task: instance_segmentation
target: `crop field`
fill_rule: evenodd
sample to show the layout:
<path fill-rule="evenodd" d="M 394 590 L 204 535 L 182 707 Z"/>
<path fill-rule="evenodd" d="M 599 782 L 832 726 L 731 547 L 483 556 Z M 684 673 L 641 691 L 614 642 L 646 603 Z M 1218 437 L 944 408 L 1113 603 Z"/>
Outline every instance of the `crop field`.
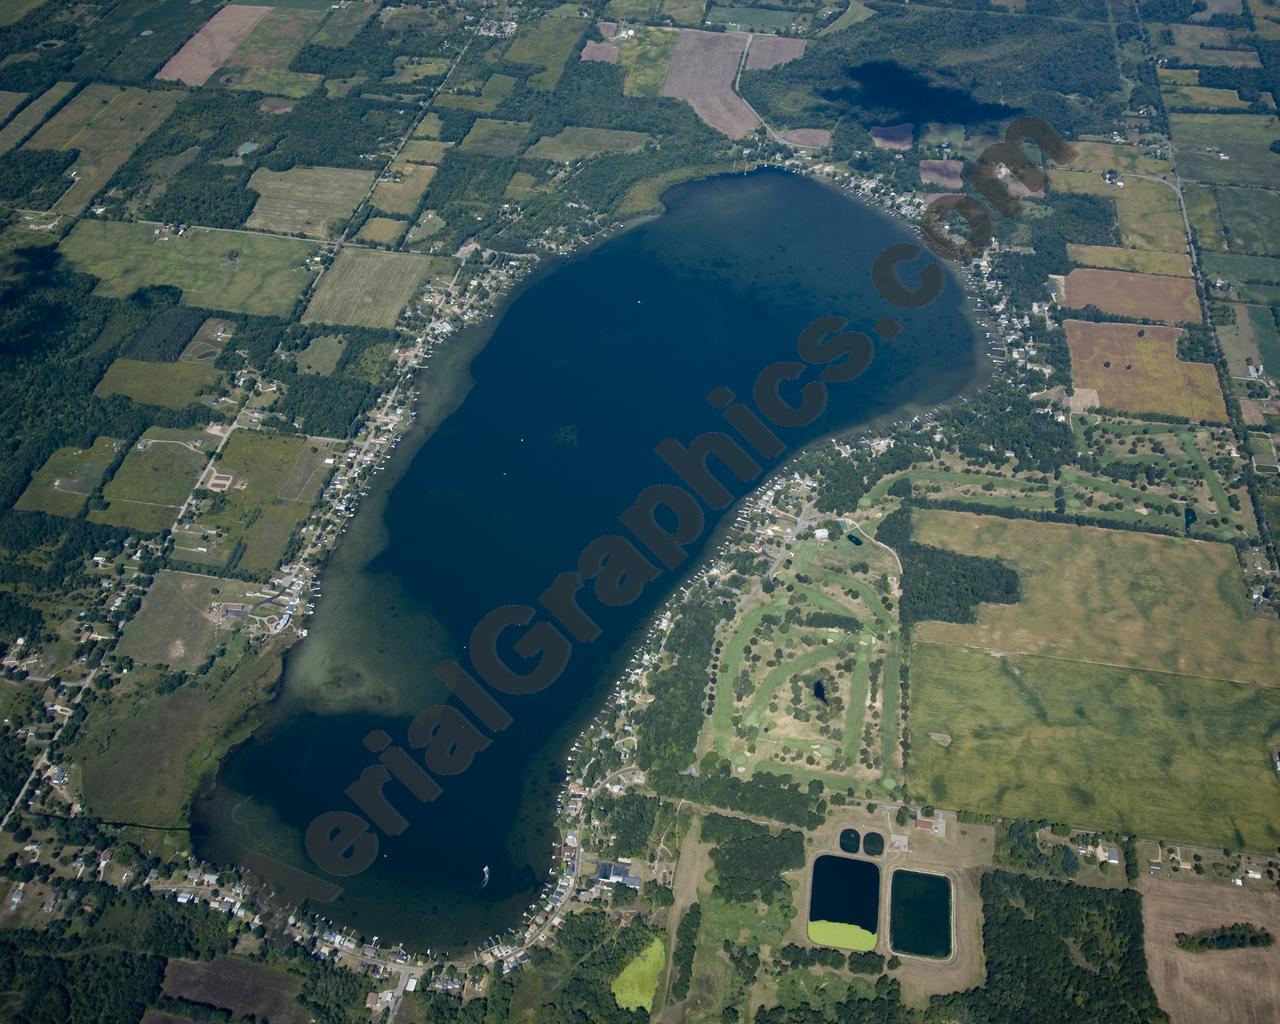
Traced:
<path fill-rule="evenodd" d="M 117 649 L 119 654 L 141 664 L 188 670 L 196 669 L 214 649 L 220 637 L 225 637 L 237 620 L 226 620 L 215 607 L 223 603 L 253 604 L 249 594 L 257 591 L 257 585 L 242 581 L 161 569 L 145 596 L 140 611 L 126 626 Z"/>
<path fill-rule="evenodd" d="M 526 152 L 525 157 L 547 159 L 566 162 L 588 158 L 604 152 L 637 152 L 643 148 L 649 137 L 646 133 L 608 129 L 588 128 L 568 126 L 555 136 L 544 136 Z"/>
<path fill-rule="evenodd" d="M 412 139 L 404 144 L 400 156 L 402 160 L 418 163 L 437 165 L 454 145 L 454 142 L 444 141 Z"/>
<path fill-rule="evenodd" d="M 1274 665 L 1280 654 L 1280 623 L 1254 615 L 1242 583 L 1234 549 L 1226 544 L 1103 529 L 930 510 L 915 513 L 915 538 L 921 542 L 964 553 L 1000 559 L 1018 570 L 1022 600 L 1012 605 L 981 605 L 974 624 L 927 622 L 916 627 L 920 641 L 1015 654 L 1024 654 L 1276 686 Z"/>
<path fill-rule="evenodd" d="M 212 317 L 205 320 L 179 356 L 179 362 L 211 365 L 221 352 L 234 333 L 234 323 L 228 320 Z"/>
<path fill-rule="evenodd" d="M 259 21 L 226 63 L 226 68 L 261 69 L 287 69 L 296 55 L 325 17 L 327 11 L 275 6 L 266 17 Z"/>
<path fill-rule="evenodd" d="M 771 68 L 798 58 L 804 54 L 808 40 L 794 38 L 766 35 L 753 37 L 748 49 L 746 69 L 764 69 Z"/>
<path fill-rule="evenodd" d="M 1280 120 L 1273 114 L 1171 114 L 1168 119 L 1182 177 L 1213 184 L 1253 185 L 1280 180 L 1280 155 L 1269 151 L 1270 143 L 1280 135 Z"/>
<path fill-rule="evenodd" d="M 328 238 L 338 233 L 374 182 L 374 172 L 322 167 L 295 167 L 287 171 L 276 172 L 263 168 L 256 169 L 248 184 L 249 188 L 259 193 L 259 198 L 245 226 L 255 229 L 284 233 L 299 233 L 314 237 Z"/>
<path fill-rule="evenodd" d="M 1259 67 L 1259 60 L 1257 52 L 1242 46 L 1233 48 L 1237 45 L 1230 30 L 1216 27 L 1184 24 L 1164 25 L 1150 23 L 1149 27 L 1154 39 L 1160 39 L 1165 29 L 1173 35 L 1172 43 L 1157 42 L 1157 49 L 1163 56 L 1176 58 L 1183 63 L 1205 67 Z"/>
<path fill-rule="evenodd" d="M 27 149 L 79 150 L 79 155 L 71 170 L 76 179 L 53 207 L 54 212 L 72 214 L 79 213 L 149 135 L 159 127 L 182 99 L 181 92 L 151 91 L 92 83 L 85 88 L 40 129 L 26 144 Z"/>
<path fill-rule="evenodd" d="M 705 20 L 707 24 L 723 25 L 732 29 L 756 32 L 773 32 L 786 30 L 792 26 L 795 16 L 792 12 L 762 8 L 735 6 L 728 6 L 712 3 Z"/>
<path fill-rule="evenodd" d="M 1166 277 L 1117 271 L 1076 268 L 1066 276 L 1066 306 L 1080 310 L 1092 304 L 1103 312 L 1138 319 L 1144 319 L 1175 323 L 1197 323 L 1202 321 L 1194 281 L 1187 278 Z"/>
<path fill-rule="evenodd" d="M 625 21 L 636 21 L 652 19 L 655 15 L 659 4 L 658 0 L 609 0 L 604 11 L 605 17 Z"/>
<path fill-rule="evenodd" d="M 624 70 L 623 94 L 630 96 L 658 97 L 662 95 L 670 64 L 676 49 L 679 33 L 674 30 L 650 27 L 636 27 L 634 36 L 617 42 L 618 60 Z"/>
<path fill-rule="evenodd" d="M 177 410 L 196 402 L 201 390 L 219 377 L 219 373 L 209 363 L 189 362 L 155 362 L 118 358 L 109 367 L 93 392 L 100 397 L 116 394 L 123 395 L 140 404 L 155 405 Z"/>
<path fill-rule="evenodd" d="M 356 236 L 357 241 L 393 246 L 397 244 L 409 225 L 409 221 L 387 217 L 371 217 L 364 222 Z"/>
<path fill-rule="evenodd" d="M 1164 252 L 1183 253 L 1187 251 L 1187 239 L 1176 193 L 1169 187 L 1161 183 L 1134 178 L 1128 178 L 1124 189 L 1116 198 L 1117 217 L 1123 243 L 1128 247 L 1150 249 Z"/>
<path fill-rule="evenodd" d="M 296 99 L 302 98 L 311 94 L 319 87 L 323 79 L 321 75 L 290 71 L 286 69 L 256 68 L 236 69 L 227 76 L 227 85 L 231 88 L 243 91 L 256 91 L 272 95 Z"/>
<path fill-rule="evenodd" d="M 56 449 L 34 476 L 14 507 L 23 511 L 39 511 L 70 518 L 77 516 L 84 507 L 88 498 L 101 483 L 107 471 L 117 458 L 122 441 L 114 438 L 98 437 L 90 449 L 68 447 Z"/>
<path fill-rule="evenodd" d="M 435 166 L 403 162 L 397 162 L 389 168 L 388 177 L 378 182 L 372 194 L 373 205 L 381 211 L 409 216 L 415 213 L 421 200 L 437 171 Z"/>
<path fill-rule="evenodd" d="M 303 321 L 375 327 L 392 327 L 403 309 L 409 304 L 423 280 L 433 269 L 432 259 L 421 255 L 344 248 L 323 276 L 303 317 Z"/>
<path fill-rule="evenodd" d="M 267 966 L 229 957 L 220 957 L 210 961 L 169 960 L 165 971 L 163 993 L 201 1005 L 217 1007 L 229 1011 L 235 1020 L 253 1015 L 255 1019 L 283 1024 L 307 1024 L 311 1017 L 296 1002 L 302 983 L 299 977 Z"/>
<path fill-rule="evenodd" d="M 1269 761 L 1269 748 L 1280 740 L 1280 690 L 1212 679 L 1194 678 L 1051 658 L 993 654 L 919 643 L 913 650 L 911 673 L 911 724 L 913 741 L 907 767 L 913 790 L 930 802 L 990 814 L 1052 821 L 1233 848 L 1272 849 L 1280 842 L 1280 794 Z"/>
<path fill-rule="evenodd" d="M 1166 107 L 1172 111 L 1194 111 L 1210 109 L 1231 112 L 1238 112 L 1248 110 L 1250 103 L 1242 99 L 1237 91 L 1232 89 L 1206 87 L 1195 85 L 1170 85 L 1162 87 L 1162 93 Z"/>
<path fill-rule="evenodd" d="M 663 15 L 670 18 L 678 25 L 696 27 L 702 24 L 705 11 L 707 5 L 706 0 L 663 0 L 661 11 Z"/>
<path fill-rule="evenodd" d="M 1211 187 L 1184 180 L 1183 187 L 1183 195 L 1189 221 L 1200 246 L 1205 250 L 1227 251 L 1229 247 L 1214 194 Z"/>
<path fill-rule="evenodd" d="M 411 136 L 412 139 L 435 139 L 439 137 L 442 127 L 442 122 L 439 115 L 434 112 L 428 112 L 416 125 Z"/>
<path fill-rule="evenodd" d="M 1172 172 L 1172 165 L 1168 160 L 1153 156 L 1143 148 L 1109 143 L 1080 141 L 1071 143 L 1077 151 L 1077 157 L 1069 165 L 1072 170 L 1089 171 L 1100 173 L 1110 170 L 1126 173 L 1137 173 L 1158 176 Z"/>
<path fill-rule="evenodd" d="M 194 487 L 216 444 L 215 437 L 203 431 L 150 427 L 132 448 L 115 474 L 102 490 L 108 507 L 89 511 L 91 520 L 148 532 L 159 532 L 169 528 Z"/>
<path fill-rule="evenodd" d="M 1199 880 L 1176 877 L 1147 876 L 1141 880 L 1144 943 L 1151 981 L 1160 1004 L 1177 1023 L 1215 1020 L 1259 1024 L 1273 1019 L 1276 1006 L 1280 1006 L 1280 945 L 1205 953 L 1183 950 L 1176 945 L 1177 933 L 1193 934 L 1204 929 L 1244 922 L 1266 929 L 1273 935 L 1280 934 L 1280 897 L 1275 893 Z"/>
<path fill-rule="evenodd" d="M 1097 390 L 1099 406 L 1136 413 L 1161 413 L 1186 417 L 1194 421 L 1227 422 L 1227 415 L 1215 368 L 1209 364 L 1185 362 L 1177 358 L 1177 343 L 1181 329 L 1067 320 L 1064 325 L 1071 353 L 1073 382 L 1076 388 Z"/>
<path fill-rule="evenodd" d="M 156 75 L 157 80 L 177 81 L 192 87 L 201 86 L 220 68 L 249 36 L 258 23 L 270 13 L 272 8 L 267 6 L 231 5 L 221 9 L 172 57 Z"/>
<path fill-rule="evenodd" d="M 1280 194 L 1259 188 L 1241 188 L 1219 187 L 1212 190 L 1218 213 L 1232 253 L 1268 256 L 1280 256 Z"/>
<path fill-rule="evenodd" d="M 214 511 L 200 515 L 194 529 L 208 535 L 205 554 L 210 563 L 262 576 L 274 571 L 284 554 L 295 527 L 305 518 L 328 472 L 323 460 L 334 454 L 337 443 L 301 435 L 276 434 L 255 430 L 236 430 L 216 463 L 217 472 L 232 475 L 233 482 Z"/>
<path fill-rule="evenodd" d="M 1190 258 L 1187 254 L 1095 245 L 1085 245 L 1069 243 L 1067 249 L 1069 259 L 1083 266 L 1168 276 L 1191 277 Z"/>
<path fill-rule="evenodd" d="M 529 87 L 550 91 L 555 89 L 567 61 L 574 51 L 584 31 L 583 22 L 576 18 L 558 18 L 548 17 L 536 22 L 523 24 L 505 53 L 505 60 L 511 64 L 536 66 L 544 69 L 528 79 Z"/>
<path fill-rule="evenodd" d="M 520 122 L 480 118 L 476 120 L 459 147 L 462 151 L 492 156 L 513 156 L 518 153 L 531 128 L 531 122 Z"/>
<path fill-rule="evenodd" d="M 326 17 L 309 41 L 315 45 L 336 48 L 342 48 L 352 41 L 364 26 L 365 22 L 378 10 L 379 3 L 359 1 L 343 6 L 331 6 Z"/>
<path fill-rule="evenodd" d="M 323 335 L 310 341 L 305 349 L 296 355 L 296 365 L 299 372 L 328 376 L 334 372 L 345 348 L 345 339 L 340 335 Z"/>
<path fill-rule="evenodd" d="M 48 115 L 50 111 L 65 99 L 75 87 L 77 83 L 67 82 L 57 82 L 16 114 L 0 132 L 0 154 L 5 153 L 17 146 L 33 133 Z"/>
<path fill-rule="evenodd" d="M 1211 253 L 1204 253 L 1203 260 L 1206 272 L 1214 277 L 1220 277 L 1236 285 L 1254 284 L 1280 286 L 1280 259 Z"/>
<path fill-rule="evenodd" d="M 732 138 L 740 138 L 756 128 L 759 120 L 746 102 L 734 92 L 732 86 L 749 36 L 739 32 L 711 32 L 683 29 L 679 35 L 661 95 L 686 100 L 705 123 Z"/>
<path fill-rule="evenodd" d="M 188 0 L 150 0 L 139 3 L 119 4 L 110 9 L 93 27 L 87 38 L 87 47 L 71 69 L 76 77 L 97 77 L 120 81 L 141 81 L 151 77 L 183 43 L 195 33 L 212 12 L 213 4 L 193 4 Z"/>
<path fill-rule="evenodd" d="M 108 819 L 147 825 L 181 827 L 187 823 L 190 799 L 203 780 L 212 775 L 229 748 L 248 736 L 252 711 L 269 701 L 279 677 L 281 662 L 279 644 L 269 642 L 259 654 L 246 654 L 236 663 L 233 657 L 215 668 L 208 676 L 161 695 L 138 669 L 96 706 L 77 742 L 74 758 L 82 765 L 84 798 L 92 812 Z"/>
<path fill-rule="evenodd" d="M 190 227 L 182 236 L 166 234 L 151 224 L 81 220 L 61 245 L 61 252 L 79 269 L 100 278 L 96 293 L 121 298 L 143 287 L 162 284 L 181 288 L 185 303 L 212 309 L 288 317 L 314 274 L 306 262 L 315 250 L 313 243 L 298 239 Z"/>
<path fill-rule="evenodd" d="M 459 109 L 477 113 L 490 113 L 509 95 L 517 83 L 517 79 L 507 75 L 493 74 L 486 80 L 478 95 L 474 94 L 444 92 L 437 96 L 433 105 L 443 108 Z"/>

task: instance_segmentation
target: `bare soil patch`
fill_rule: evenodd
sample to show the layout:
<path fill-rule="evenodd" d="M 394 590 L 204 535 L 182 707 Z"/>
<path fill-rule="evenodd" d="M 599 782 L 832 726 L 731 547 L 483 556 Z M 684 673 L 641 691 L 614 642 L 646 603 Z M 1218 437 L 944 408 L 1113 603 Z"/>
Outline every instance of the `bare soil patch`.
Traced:
<path fill-rule="evenodd" d="M 581 54 L 581 60 L 603 62 L 612 64 L 617 62 L 619 54 L 618 47 L 612 43 L 592 41 L 586 43 Z"/>
<path fill-rule="evenodd" d="M 1143 895 L 1144 941 L 1150 977 L 1162 1008 L 1170 1014 L 1175 1024 L 1199 1024 L 1208 1020 L 1229 1024 L 1262 1024 L 1280 1019 L 1280 946 L 1196 953 L 1178 949 L 1174 939 L 1178 932 L 1192 933 L 1206 928 L 1243 922 L 1266 928 L 1274 934 L 1280 934 L 1280 895 L 1255 889 L 1236 888 L 1198 880 L 1145 876 L 1138 886 Z"/>
<path fill-rule="evenodd" d="M 929 184 L 935 184 L 951 189 L 960 189 L 963 184 L 962 174 L 963 162 L 958 160 L 921 160 L 920 165 L 920 174 L 922 182 Z"/>
<path fill-rule="evenodd" d="M 741 138 L 757 127 L 759 120 L 746 102 L 733 91 L 733 86 L 749 36 L 745 33 L 733 32 L 716 33 L 682 28 L 667 73 L 662 95 L 682 99 L 689 103 L 704 122 L 732 138 Z"/>
<path fill-rule="evenodd" d="M 201 86 L 224 64 L 235 50 L 250 34 L 255 26 L 273 10 L 268 6 L 233 5 L 222 8 L 167 62 L 155 76 L 158 80 L 179 81 L 191 87 Z"/>
<path fill-rule="evenodd" d="M 825 129 L 801 128 L 785 132 L 782 137 L 788 142 L 801 147 L 818 149 L 827 147 L 831 140 L 831 132 Z"/>
<path fill-rule="evenodd" d="M 803 56 L 808 40 L 789 37 L 759 35 L 753 36 L 747 53 L 746 68 L 751 70 L 772 68 Z"/>
<path fill-rule="evenodd" d="M 914 130 L 911 122 L 892 126 L 874 127 L 869 130 L 874 145 L 878 148 L 894 150 L 908 150 L 912 147 L 914 138 Z"/>

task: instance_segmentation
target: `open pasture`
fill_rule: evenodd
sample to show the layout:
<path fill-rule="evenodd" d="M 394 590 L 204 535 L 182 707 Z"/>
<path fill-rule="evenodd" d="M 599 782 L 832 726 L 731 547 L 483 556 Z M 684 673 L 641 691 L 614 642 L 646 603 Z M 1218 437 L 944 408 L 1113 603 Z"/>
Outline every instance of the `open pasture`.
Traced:
<path fill-rule="evenodd" d="M 1014 605 L 979 605 L 976 624 L 925 622 L 916 627 L 921 641 L 1014 654 L 1024 654 L 1276 686 L 1279 682 L 1273 668 L 1280 654 L 1280 622 L 1254 615 L 1242 582 L 1234 549 L 1228 544 L 927 509 L 914 515 L 915 540 L 962 553 L 1000 559 L 1018 571 L 1022 598 Z"/>
<path fill-rule="evenodd" d="M 1269 763 L 1269 748 L 1280 739 L 1280 690 L 1212 679 L 1194 678 L 1050 658 L 994 654 L 919 643 L 913 650 L 911 720 L 913 741 L 908 766 L 912 789 L 930 802 L 988 814 L 1063 822 L 1086 828 L 1113 829 L 1172 840 L 1235 848 L 1268 849 L 1280 842 L 1280 792 Z"/>
<path fill-rule="evenodd" d="M 170 285 L 182 290 L 185 303 L 206 308 L 288 317 L 313 276 L 307 261 L 314 251 L 313 243 L 298 239 L 190 227 L 182 236 L 164 232 L 153 224 L 81 220 L 61 245 L 61 250 L 76 268 L 100 278 L 96 293 L 121 298 L 144 286 Z"/>
<path fill-rule="evenodd" d="M 1231 252 L 1249 255 L 1280 256 L 1280 193 L 1259 188 L 1242 188 L 1218 187 L 1213 190 L 1218 215 Z"/>
<path fill-rule="evenodd" d="M 283 69 L 261 68 L 235 69 L 229 73 L 225 84 L 231 88 L 242 91 L 254 91 L 270 95 L 294 99 L 299 99 L 314 93 L 323 81 L 322 75 L 296 72 Z M 342 94 L 335 90 L 330 94 L 337 95 Z"/>
<path fill-rule="evenodd" d="M 544 69 L 528 78 L 528 83 L 531 88 L 550 91 L 555 89 L 567 61 L 574 51 L 584 31 L 583 22 L 576 18 L 543 17 L 540 21 L 522 24 L 505 54 L 505 60 L 511 64 L 535 66 Z"/>
<path fill-rule="evenodd" d="M 1162 95 L 1167 109 L 1174 111 L 1192 111 L 1211 110 L 1231 112 L 1238 112 L 1247 110 L 1251 103 L 1241 98 L 1235 89 L 1214 88 L 1195 85 L 1164 85 L 1162 89 Z"/>
<path fill-rule="evenodd" d="M 389 83 L 406 85 L 416 83 L 425 79 L 443 77 L 448 71 L 451 64 L 449 59 L 441 57 L 402 57 L 395 57 L 394 65 L 395 69 L 394 74 L 383 80 Z"/>
<path fill-rule="evenodd" d="M 459 149 L 466 152 L 499 157 L 514 156 L 519 152 L 531 129 L 531 122 L 521 122 L 480 118 L 475 121 L 467 135 L 461 142 Z"/>
<path fill-rule="evenodd" d="M 4 124 L 10 116 L 28 97 L 28 93 L 5 90 L 0 90 L 0 125 Z"/>
<path fill-rule="evenodd" d="M 443 92 L 436 97 L 434 105 L 438 107 L 464 110 L 477 113 L 490 113 L 509 95 L 517 83 L 517 79 L 507 75 L 493 74 L 487 79 L 478 94 Z"/>
<path fill-rule="evenodd" d="M 1202 321 L 1194 281 L 1187 278 L 1167 277 L 1118 271 L 1076 268 L 1067 275 L 1065 285 L 1065 306 L 1081 309 L 1091 305 L 1106 313 L 1133 318 L 1175 323 L 1197 323 Z"/>
<path fill-rule="evenodd" d="M 123 395 L 140 404 L 154 405 L 176 410 L 197 402 L 200 391 L 219 377 L 218 371 L 209 363 L 193 362 L 154 362 L 123 358 L 118 358 L 110 365 L 93 392 L 100 397 L 116 394 Z"/>
<path fill-rule="evenodd" d="M 795 19 L 794 13 L 766 8 L 739 6 L 731 6 L 712 3 L 705 17 L 706 24 L 722 25 L 730 29 L 751 32 L 773 32 L 784 31 L 790 28 Z"/>
<path fill-rule="evenodd" d="M 396 246 L 409 224 L 407 220 L 398 219 L 389 217 L 370 217 L 364 222 L 356 236 L 357 241 L 380 245 Z"/>
<path fill-rule="evenodd" d="M 1174 114 L 1169 115 L 1170 128 L 1182 178 L 1214 184 L 1255 186 L 1261 183 L 1280 181 L 1280 155 L 1270 151 L 1271 142 L 1280 137 L 1280 120 L 1273 114 Z"/>
<path fill-rule="evenodd" d="M 345 349 L 345 339 L 340 335 L 322 335 L 311 340 L 305 349 L 298 353 L 295 361 L 298 372 L 328 376 L 333 373 Z"/>
<path fill-rule="evenodd" d="M 249 36 L 258 23 L 272 11 L 270 6 L 228 5 L 218 11 L 156 74 L 157 80 L 176 81 L 192 87 L 202 86 L 230 57 Z"/>
<path fill-rule="evenodd" d="M 623 95 L 654 97 L 663 96 L 663 89 L 680 34 L 675 30 L 651 27 L 636 27 L 632 36 L 615 42 L 618 54 L 618 61 L 624 70 Z"/>
<path fill-rule="evenodd" d="M 21 143 L 36 130 L 52 110 L 66 98 L 77 85 L 72 82 L 57 82 L 39 96 L 27 103 L 0 132 L 0 154 L 6 153 Z"/>
<path fill-rule="evenodd" d="M 234 323 L 228 320 L 212 317 L 205 320 L 179 356 L 179 362 L 211 365 L 234 334 Z"/>
<path fill-rule="evenodd" d="M 1117 218 L 1123 244 L 1129 247 L 1183 254 L 1187 249 L 1186 233 L 1176 192 L 1170 187 L 1162 183 L 1130 177 L 1125 181 L 1125 187 L 1116 197 Z"/>
<path fill-rule="evenodd" d="M 308 1024 L 311 1018 L 296 1002 L 302 983 L 301 979 L 284 971 L 233 957 L 219 957 L 209 961 L 170 959 L 165 970 L 163 990 L 165 994 L 200 1005 L 217 1007 L 227 1011 L 236 1019 L 249 1017 L 284 1024 Z"/>
<path fill-rule="evenodd" d="M 1245 285 L 1280 286 L 1280 259 L 1216 253 L 1204 253 L 1203 260 L 1206 273 L 1213 279 L 1220 279 L 1238 287 Z"/>
<path fill-rule="evenodd" d="M 1190 257 L 1184 253 L 1165 252 L 1117 247 L 1068 243 L 1067 250 L 1069 259 L 1083 266 L 1168 276 L 1191 277 Z"/>
<path fill-rule="evenodd" d="M 1096 389 L 1100 406 L 1138 414 L 1159 413 L 1222 423 L 1228 419 L 1215 368 L 1211 364 L 1185 362 L 1177 358 L 1177 342 L 1183 331 L 1177 328 L 1065 320 L 1064 325 L 1071 354 L 1073 383 L 1077 389 Z"/>
<path fill-rule="evenodd" d="M 406 234 L 406 245 L 427 245 L 436 236 L 448 226 L 443 218 L 435 211 L 427 209 Z M 519 175 L 519 171 L 512 179 L 513 185 Z M 509 195 L 510 198 L 523 198 L 518 195 Z M 525 175 L 531 182 L 533 176 Z M 508 191 L 513 187 L 509 184 Z"/>
<path fill-rule="evenodd" d="M 248 184 L 249 188 L 259 193 L 259 199 L 245 225 L 250 228 L 281 233 L 296 233 L 326 239 L 337 234 L 375 181 L 373 172 L 347 169 L 296 166 L 287 171 L 276 172 L 263 168 L 256 169 Z"/>
<path fill-rule="evenodd" d="M 78 214 L 127 160 L 141 143 L 160 126 L 182 99 L 182 93 L 153 91 L 91 83 L 28 140 L 26 149 L 78 150 L 79 154 L 69 173 L 74 180 L 52 208 L 57 213 Z"/>
<path fill-rule="evenodd" d="M 709 32 L 682 28 L 673 54 L 661 95 L 686 100 L 705 123 L 734 139 L 743 137 L 758 126 L 758 119 L 746 102 L 732 90 L 748 37 L 742 32 Z"/>
<path fill-rule="evenodd" d="M 249 593 L 256 591 L 256 585 L 242 581 L 161 569 L 144 597 L 141 609 L 125 628 L 116 652 L 139 664 L 160 665 L 174 669 L 192 670 L 198 667 L 212 651 L 220 635 L 224 636 L 238 620 L 225 618 L 217 608 L 222 603 L 252 604 Z"/>
<path fill-rule="evenodd" d="M 400 156 L 402 160 L 417 163 L 437 165 L 455 144 L 453 142 L 421 139 L 411 139 L 401 148 Z"/>
<path fill-rule="evenodd" d="M 646 133 L 608 129 L 588 128 L 568 126 L 555 136 L 543 136 L 524 156 L 566 162 L 588 158 L 606 152 L 636 152 L 643 148 L 649 137 Z"/>
<path fill-rule="evenodd" d="M 41 6 L 47 0 L 5 0 L 0 5 L 0 27 L 13 24 L 23 19 L 27 14 Z"/>
<path fill-rule="evenodd" d="M 326 10 L 312 10 L 274 6 L 266 16 L 258 22 L 225 64 L 229 68 L 285 70 L 328 13 Z"/>
<path fill-rule="evenodd" d="M 424 256 L 347 247 L 342 249 L 333 264 L 324 274 L 303 317 L 303 321 L 391 328 L 432 268 L 432 260 Z"/>
<path fill-rule="evenodd" d="M 1172 164 L 1167 160 L 1154 155 L 1146 148 L 1119 144 L 1087 141 L 1071 142 L 1077 153 L 1076 158 L 1068 165 L 1072 170 L 1089 171 L 1100 173 L 1111 170 L 1123 173 L 1137 173 L 1157 176 L 1172 173 Z"/>
<path fill-rule="evenodd" d="M 1175 58 L 1185 64 L 1207 67 L 1229 67 L 1256 68 L 1260 66 L 1258 52 L 1236 43 L 1230 30 L 1217 27 L 1184 24 L 1160 25 L 1154 23 L 1149 25 L 1157 51 L 1163 56 Z M 1166 33 L 1173 38 L 1167 40 Z"/>
<path fill-rule="evenodd" d="M 35 474 L 14 507 L 23 511 L 39 511 L 70 518 L 77 516 L 84 507 L 88 498 L 100 485 L 107 471 L 117 458 L 122 442 L 116 438 L 98 437 L 89 449 L 66 447 L 55 450 Z"/>
<path fill-rule="evenodd" d="M 205 431 L 150 427 L 130 450 L 120 467 L 102 490 L 108 507 L 89 511 L 90 520 L 149 532 L 160 532 L 170 527 L 195 485 L 216 445 L 216 439 Z"/>
<path fill-rule="evenodd" d="M 354 0 L 344 5 L 331 5 L 324 20 L 308 42 L 314 45 L 336 48 L 346 47 L 363 28 L 366 22 L 379 8 L 380 4 L 366 0 Z"/>
<path fill-rule="evenodd" d="M 393 163 L 374 189 L 371 202 L 377 209 L 389 213 L 409 216 L 415 213 L 421 200 L 437 171 L 435 166 L 404 162 Z"/>
<path fill-rule="evenodd" d="M 707 4 L 705 0 L 663 0 L 661 7 L 661 13 L 672 20 L 677 25 L 692 27 L 696 27 L 702 24 Z"/>
<path fill-rule="evenodd" d="M 1248 922 L 1280 936 L 1280 895 L 1188 877 L 1146 876 L 1137 883 L 1142 896 L 1144 943 L 1151 981 L 1161 1006 L 1176 1024 L 1216 1021 L 1261 1024 L 1274 1018 L 1276 1008 L 1280 1005 L 1280 945 L 1203 953 L 1180 949 L 1175 942 L 1178 933 L 1193 934 L 1207 928 Z"/>
<path fill-rule="evenodd" d="M 328 472 L 323 460 L 333 455 L 338 443 L 296 434 L 278 434 L 256 430 L 238 430 L 233 433 L 216 464 L 217 472 L 234 477 L 216 511 L 200 515 L 195 528 L 210 535 L 209 554 L 232 559 L 226 568 L 265 576 L 276 568 L 284 554 L 293 531 L 306 516 Z"/>

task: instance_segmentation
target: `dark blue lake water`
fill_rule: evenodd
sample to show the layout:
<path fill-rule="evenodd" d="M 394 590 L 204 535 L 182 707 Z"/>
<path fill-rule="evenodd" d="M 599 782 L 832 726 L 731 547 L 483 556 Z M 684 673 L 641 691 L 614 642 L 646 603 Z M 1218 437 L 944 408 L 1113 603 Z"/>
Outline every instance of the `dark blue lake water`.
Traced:
<path fill-rule="evenodd" d="M 863 330 L 892 314 L 906 327 L 856 382 L 832 386 L 825 416 L 807 429 L 781 432 L 790 452 L 817 437 L 880 417 L 929 407 L 969 386 L 981 370 L 962 290 L 953 279 L 933 305 L 913 312 L 896 311 L 871 288 L 870 264 L 887 245 L 913 239 L 902 225 L 813 181 L 776 171 L 680 186 L 666 195 L 667 213 L 536 275 L 490 327 L 450 341 L 423 375 L 420 448 L 406 444 L 330 562 L 310 637 L 291 653 L 282 695 L 267 723 L 226 761 L 215 788 L 196 806 L 196 852 L 226 862 L 257 849 L 314 872 L 300 841 L 307 824 L 322 811 L 353 808 L 343 791 L 374 758 L 361 742 L 370 728 L 384 729 L 402 744 L 410 717 L 447 695 L 428 671 L 442 656 L 459 656 L 476 621 L 500 604 L 531 603 L 595 536 L 620 530 L 617 517 L 648 484 L 675 480 L 652 449 L 667 436 L 685 442 L 724 423 L 703 396 L 720 384 L 748 397 L 759 371 L 776 360 L 795 358 L 796 337 L 816 316 L 841 315 Z M 577 651 L 562 679 L 536 696 L 503 698 L 516 723 L 497 736 L 466 773 L 448 778 L 442 798 L 421 806 L 393 782 L 387 793 L 412 824 L 396 838 L 383 838 L 373 868 L 340 882 L 344 895 L 323 909 L 341 924 L 419 947 L 459 950 L 518 921 L 552 864 L 552 812 L 567 743 L 599 706 L 648 617 L 679 580 L 668 573 L 628 608 L 596 611 L 604 636 Z"/>

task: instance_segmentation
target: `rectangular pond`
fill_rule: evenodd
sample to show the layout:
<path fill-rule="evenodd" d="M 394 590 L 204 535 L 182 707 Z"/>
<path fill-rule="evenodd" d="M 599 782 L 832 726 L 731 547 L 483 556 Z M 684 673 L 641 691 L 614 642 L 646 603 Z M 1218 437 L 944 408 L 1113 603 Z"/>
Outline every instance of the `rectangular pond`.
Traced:
<path fill-rule="evenodd" d="M 946 876 L 898 869 L 892 874 L 890 900 L 890 943 L 893 952 L 946 960 L 952 953 L 951 927 L 952 884 Z"/>
<path fill-rule="evenodd" d="M 876 947 L 880 885 L 880 871 L 878 866 L 864 860 L 826 855 L 816 859 L 813 869 L 807 934 L 810 942 L 855 951 L 870 951 Z"/>

